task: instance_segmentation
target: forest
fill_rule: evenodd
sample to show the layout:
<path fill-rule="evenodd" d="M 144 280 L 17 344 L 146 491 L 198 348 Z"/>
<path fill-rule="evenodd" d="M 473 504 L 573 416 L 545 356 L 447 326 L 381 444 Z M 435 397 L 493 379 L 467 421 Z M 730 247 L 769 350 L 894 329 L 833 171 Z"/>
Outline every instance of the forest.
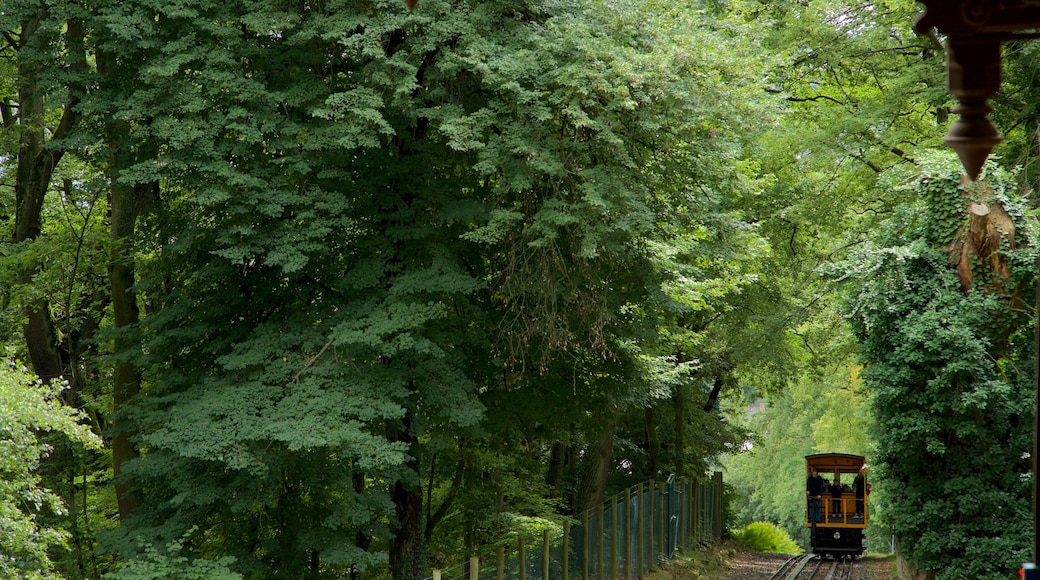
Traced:
<path fill-rule="evenodd" d="M 16 579 L 424 579 L 434 565 L 559 526 L 629 485 L 673 475 L 701 480 L 721 470 L 729 491 L 731 527 L 768 520 L 803 538 L 804 455 L 833 451 L 866 455 L 872 469 L 873 551 L 897 550 L 904 565 L 928 578 L 1007 578 L 1031 557 L 1031 510 L 1038 157 L 1040 41 L 1006 43 L 1002 87 L 991 115 L 1005 137 L 976 182 L 941 141 L 952 119 L 941 35 L 912 30 L 921 4 L 907 0 L 419 0 L 250 0 L 0 0 L 0 434 L 0 577 Z"/>

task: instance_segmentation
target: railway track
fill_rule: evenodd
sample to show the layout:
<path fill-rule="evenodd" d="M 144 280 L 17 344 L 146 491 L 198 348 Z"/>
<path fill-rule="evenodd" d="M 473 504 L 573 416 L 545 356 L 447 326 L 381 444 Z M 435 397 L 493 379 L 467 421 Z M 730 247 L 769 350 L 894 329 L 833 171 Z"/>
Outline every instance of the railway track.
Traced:
<path fill-rule="evenodd" d="M 793 557 L 786 562 L 771 576 L 769 580 L 853 580 L 854 560 L 824 560 L 813 554 L 806 554 Z"/>

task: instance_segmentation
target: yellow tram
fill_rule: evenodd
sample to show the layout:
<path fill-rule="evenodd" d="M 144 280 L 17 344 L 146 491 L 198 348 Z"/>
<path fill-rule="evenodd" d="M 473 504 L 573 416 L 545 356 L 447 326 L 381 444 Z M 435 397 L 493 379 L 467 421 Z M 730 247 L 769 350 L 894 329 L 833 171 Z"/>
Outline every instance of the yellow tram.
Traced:
<path fill-rule="evenodd" d="M 805 504 L 806 524 L 811 530 L 812 553 L 827 557 L 842 558 L 854 558 L 862 554 L 864 547 L 864 534 L 869 519 L 867 501 L 869 490 L 865 458 L 857 455 L 832 453 L 805 456 L 806 483 Z"/>

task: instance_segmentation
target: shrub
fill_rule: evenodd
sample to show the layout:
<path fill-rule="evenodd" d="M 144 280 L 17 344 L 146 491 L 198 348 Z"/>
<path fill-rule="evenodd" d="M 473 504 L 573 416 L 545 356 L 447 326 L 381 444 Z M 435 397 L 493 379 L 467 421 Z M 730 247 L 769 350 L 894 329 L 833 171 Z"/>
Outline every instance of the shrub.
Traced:
<path fill-rule="evenodd" d="M 786 531 L 769 522 L 754 522 L 734 534 L 734 539 L 750 551 L 782 553 L 798 553 L 802 551 Z"/>

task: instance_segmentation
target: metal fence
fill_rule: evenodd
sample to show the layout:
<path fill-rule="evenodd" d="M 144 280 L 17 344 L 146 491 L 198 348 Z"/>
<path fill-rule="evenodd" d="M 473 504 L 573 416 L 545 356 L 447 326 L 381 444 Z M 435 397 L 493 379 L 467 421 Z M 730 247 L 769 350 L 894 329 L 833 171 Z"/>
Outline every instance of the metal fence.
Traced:
<path fill-rule="evenodd" d="M 430 580 L 477 580 L 481 578 L 501 580 L 576 580 L 637 579 L 681 549 L 722 537 L 722 474 L 716 471 L 709 482 L 688 481 L 672 477 L 664 482 L 650 481 L 625 490 L 602 505 L 583 514 L 577 525 L 565 524 L 562 534 L 554 536 L 546 530 L 538 543 L 519 541 L 512 554 L 501 548 L 491 556 L 471 558 L 468 562 L 442 570 L 434 570 Z"/>

